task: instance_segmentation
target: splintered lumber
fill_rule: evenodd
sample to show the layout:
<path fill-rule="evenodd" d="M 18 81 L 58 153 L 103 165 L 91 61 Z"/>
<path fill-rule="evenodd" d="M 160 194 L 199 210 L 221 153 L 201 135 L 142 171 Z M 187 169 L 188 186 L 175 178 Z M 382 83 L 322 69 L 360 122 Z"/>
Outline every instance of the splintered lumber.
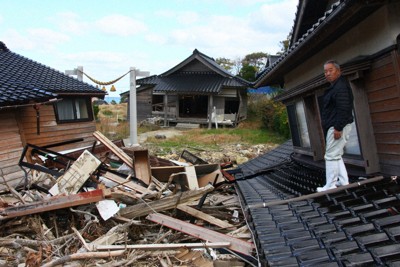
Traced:
<path fill-rule="evenodd" d="M 100 132 L 99 131 L 95 131 L 93 134 L 93 136 L 107 147 L 119 158 L 129 167 L 132 169 L 134 169 L 133 159 L 127 155 L 124 151 L 117 146 Z"/>
<path fill-rule="evenodd" d="M 57 196 L 46 199 L 42 201 L 34 202 L 22 205 L 0 209 L 0 220 L 33 214 L 59 209 L 70 207 L 97 202 L 105 198 L 105 196 L 109 194 L 107 190 L 98 189 L 92 191 L 69 195 L 67 196 Z"/>
<path fill-rule="evenodd" d="M 150 190 L 130 180 L 127 180 L 117 175 L 110 172 L 106 172 L 103 176 L 108 179 L 118 184 L 120 185 L 118 186 L 126 187 L 133 190 L 137 192 L 144 193 L 151 192 Z M 140 197 L 140 195 L 136 195 L 139 197 Z"/>
<path fill-rule="evenodd" d="M 170 196 L 157 200 L 146 203 L 143 203 L 132 206 L 127 207 L 120 210 L 119 215 L 124 217 L 130 219 L 146 215 L 153 212 L 157 212 L 171 209 L 175 208 L 178 204 L 182 204 L 188 202 L 200 199 L 204 194 L 213 191 L 214 187 L 212 185 L 208 185 L 197 190 L 193 190 L 187 191 L 174 195 Z"/>
<path fill-rule="evenodd" d="M 148 151 L 147 149 L 145 150 L 137 150 L 133 151 L 134 157 L 134 166 L 135 176 L 142 181 L 147 185 L 149 185 L 151 181 L 151 174 L 150 163 L 149 158 Z"/>
<path fill-rule="evenodd" d="M 131 249 L 154 250 L 165 250 L 183 248 L 226 248 L 230 246 L 232 244 L 229 242 L 207 242 L 205 243 L 176 243 L 164 244 L 151 244 L 117 245 L 100 245 L 95 248 L 98 250 L 114 250 Z"/>
<path fill-rule="evenodd" d="M 218 232 L 207 229 L 184 221 L 177 219 L 171 217 L 163 214 L 157 213 L 147 215 L 146 219 L 178 231 L 179 231 L 197 238 L 205 240 L 209 242 L 228 242 L 231 244 L 228 248 L 234 251 L 247 255 L 251 256 L 254 248 L 253 244 Z"/>
<path fill-rule="evenodd" d="M 124 250 L 117 250 L 119 251 L 101 252 L 91 252 L 77 253 L 65 256 L 52 261 L 41 266 L 44 267 L 51 267 L 58 266 L 70 261 L 87 259 L 100 258 L 110 258 L 124 255 L 127 252 Z"/>
<path fill-rule="evenodd" d="M 234 227 L 233 225 L 228 223 L 228 222 L 221 220 L 205 213 L 189 206 L 182 204 L 181 204 L 177 206 L 178 209 L 187 213 L 197 218 L 201 219 L 210 223 L 211 224 L 218 226 L 222 228 L 229 228 Z"/>

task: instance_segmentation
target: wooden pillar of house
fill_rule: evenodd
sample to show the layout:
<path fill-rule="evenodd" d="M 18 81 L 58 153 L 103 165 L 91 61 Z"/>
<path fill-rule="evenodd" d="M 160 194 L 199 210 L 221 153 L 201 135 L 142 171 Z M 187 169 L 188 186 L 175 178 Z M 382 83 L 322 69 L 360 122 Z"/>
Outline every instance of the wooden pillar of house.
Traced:
<path fill-rule="evenodd" d="M 168 111 L 168 96 L 166 93 L 164 96 L 164 127 L 166 127 L 167 126 L 168 114 L 167 115 Z"/>
<path fill-rule="evenodd" d="M 359 71 L 348 76 L 349 81 L 352 89 L 355 101 L 354 102 L 354 109 L 356 116 L 356 120 L 357 128 L 361 130 L 358 130 L 359 140 L 362 150 L 362 156 L 365 162 L 364 166 L 367 174 L 378 172 L 380 171 L 379 159 L 377 151 L 376 143 L 371 119 L 369 106 L 367 93 L 365 89 L 364 81 L 363 76 L 364 76 L 362 71 Z"/>
<path fill-rule="evenodd" d="M 209 95 L 208 108 L 208 129 L 211 129 L 212 127 L 212 120 L 213 104 L 213 95 Z"/>

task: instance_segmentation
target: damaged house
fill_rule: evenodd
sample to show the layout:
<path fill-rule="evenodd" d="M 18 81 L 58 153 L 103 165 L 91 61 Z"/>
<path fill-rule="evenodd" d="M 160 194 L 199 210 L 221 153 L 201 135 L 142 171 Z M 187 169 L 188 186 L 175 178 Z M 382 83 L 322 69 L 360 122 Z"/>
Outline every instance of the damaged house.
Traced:
<path fill-rule="evenodd" d="M 195 49 L 192 55 L 171 69 L 159 75 L 155 75 L 137 80 L 137 110 L 138 122 L 153 117 L 159 117 L 164 121 L 164 125 L 182 123 L 191 123 L 211 126 L 216 120 L 219 124 L 236 125 L 241 121 L 245 119 L 247 115 L 247 90 L 249 83 L 239 77 L 232 75 L 216 63 L 214 59 L 202 53 Z M 123 96 L 129 96 L 129 91 L 120 95 Z"/>
<path fill-rule="evenodd" d="M 77 80 L 51 68 L 17 54 L 9 50 L 4 43 L 0 41 L 0 144 L 1 148 L 0 155 L 0 174 L 4 180 L 0 185 L 0 192 L 4 189 L 5 183 L 14 187 L 19 185 L 25 176 L 18 164 L 22 152 L 26 144 L 33 144 L 39 146 L 47 146 L 55 143 L 59 144 L 71 140 L 79 140 L 79 143 L 68 143 L 52 148 L 57 151 L 91 145 L 95 139 L 92 134 L 96 129 L 91 103 L 92 97 L 104 98 L 104 92 L 88 84 Z"/>
<path fill-rule="evenodd" d="M 358 1 L 350 0 L 328 1 L 304 1 L 299 2 L 289 48 L 281 57 L 259 75 L 254 87 L 278 86 L 284 90 L 275 99 L 284 103 L 287 109 L 292 139 L 272 152 L 243 164 L 236 176 L 241 197 L 246 206 L 248 223 L 253 229 L 260 261 L 266 266 L 400 266 L 400 190 L 398 178 L 400 170 L 400 1 Z M 324 153 L 325 139 L 321 125 L 321 97 L 329 85 L 323 74 L 323 64 L 332 58 L 341 64 L 342 72 L 349 82 L 354 96 L 354 113 L 355 121 L 343 157 L 350 176 L 350 185 L 315 194 L 316 187 L 325 185 Z"/>

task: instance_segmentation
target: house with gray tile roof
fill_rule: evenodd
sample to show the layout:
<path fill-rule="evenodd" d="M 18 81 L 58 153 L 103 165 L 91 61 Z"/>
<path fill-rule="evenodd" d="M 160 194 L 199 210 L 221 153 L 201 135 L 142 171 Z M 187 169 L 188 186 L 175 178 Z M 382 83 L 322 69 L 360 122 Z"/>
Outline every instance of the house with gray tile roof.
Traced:
<path fill-rule="evenodd" d="M 400 1 L 323 0 L 319 1 L 300 0 L 293 28 L 289 49 L 278 59 L 259 74 L 254 87 L 271 86 L 282 88 L 282 92 L 274 99 L 286 104 L 292 139 L 273 151 L 243 164 L 235 172 L 238 190 L 247 223 L 252 231 L 256 248 L 257 264 L 263 266 L 399 266 L 400 260 L 400 153 Z M 329 86 L 323 75 L 323 64 L 332 58 L 341 64 L 342 73 L 350 83 L 354 97 L 354 112 L 355 122 L 343 156 L 349 175 L 351 184 L 322 192 L 316 192 L 316 188 L 325 184 L 325 171 L 324 156 L 325 140 L 321 124 L 320 98 Z"/>
<path fill-rule="evenodd" d="M 195 49 L 190 56 L 169 70 L 159 75 L 155 75 L 137 80 L 138 89 L 137 90 L 137 112 L 139 121 L 148 118 L 157 116 L 162 118 L 165 124 L 188 123 L 202 124 L 210 127 L 214 120 L 210 120 L 214 111 L 218 123 L 235 125 L 247 117 L 247 90 L 249 82 L 239 77 L 233 75 L 216 63 L 214 59 L 202 53 Z M 128 96 L 129 92 L 121 94 Z"/>
<path fill-rule="evenodd" d="M 91 102 L 93 97 L 104 98 L 105 93 L 93 86 L 66 75 L 61 72 L 27 58 L 11 51 L 4 43 L 0 41 L 0 174 L 2 178 L 0 182 L 0 191 L 8 186 L 17 186 L 22 184 L 26 176 L 18 164 L 22 151 L 26 144 L 42 146 L 81 138 L 82 142 L 55 147 L 55 151 L 90 145 L 95 141 L 92 134 L 96 129 Z M 29 161 L 34 163 L 36 159 L 31 158 L 28 152 Z"/>

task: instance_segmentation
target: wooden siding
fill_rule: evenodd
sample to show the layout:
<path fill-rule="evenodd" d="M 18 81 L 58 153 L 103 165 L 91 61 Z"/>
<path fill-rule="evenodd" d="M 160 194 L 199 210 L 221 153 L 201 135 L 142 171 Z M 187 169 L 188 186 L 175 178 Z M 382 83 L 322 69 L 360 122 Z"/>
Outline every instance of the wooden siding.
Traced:
<path fill-rule="evenodd" d="M 383 173 L 397 175 L 400 169 L 400 108 L 400 74 L 399 70 L 400 58 L 396 51 L 394 51 L 379 58 L 373 62 L 371 70 L 366 76 L 366 80 L 365 84 L 367 91 L 369 102 L 371 119 L 374 131 L 379 159 Z M 390 173 L 396 171 L 397 173 Z"/>
<path fill-rule="evenodd" d="M 23 108 L 19 113 L 18 120 L 21 131 L 22 139 L 25 143 L 33 144 L 39 146 L 66 141 L 78 138 L 83 138 L 85 141 L 63 146 L 51 148 L 53 150 L 58 151 L 87 146 L 91 146 L 95 140 L 95 139 L 92 135 L 96 128 L 95 122 L 93 121 L 66 123 L 57 124 L 53 106 L 50 105 L 46 106 L 41 106 L 40 111 L 40 135 L 37 134 L 36 111 L 31 107 Z"/>
<path fill-rule="evenodd" d="M 137 92 L 137 117 L 138 123 L 148 118 L 152 117 L 152 89 L 147 89 L 139 92 Z"/>
<path fill-rule="evenodd" d="M 3 179 L 5 179 L 8 185 L 14 187 L 24 178 L 24 173 L 21 168 L 17 164 L 20 158 L 23 148 L 20 133 L 18 128 L 18 124 L 15 115 L 17 110 L 6 110 L 4 111 L 0 111 L 0 149 L 0 192 L 5 190 L 6 186 Z"/>

